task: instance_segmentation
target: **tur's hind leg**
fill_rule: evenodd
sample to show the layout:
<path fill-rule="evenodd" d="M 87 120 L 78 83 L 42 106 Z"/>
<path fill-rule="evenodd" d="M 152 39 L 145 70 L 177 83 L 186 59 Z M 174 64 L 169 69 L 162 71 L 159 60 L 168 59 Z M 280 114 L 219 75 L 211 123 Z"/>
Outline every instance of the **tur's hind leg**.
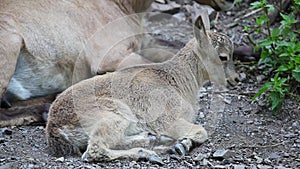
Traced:
<path fill-rule="evenodd" d="M 134 160 L 143 159 L 148 160 L 152 162 L 158 163 L 162 163 L 161 159 L 157 155 L 154 151 L 148 150 L 143 147 L 149 147 L 151 140 L 151 135 L 149 139 L 148 133 L 137 128 L 137 132 L 129 136 L 128 133 L 128 128 L 134 129 L 130 125 L 131 122 L 119 115 L 118 115 L 111 112 L 107 113 L 103 113 L 103 118 L 99 119 L 98 117 L 98 122 L 93 127 L 94 129 L 92 133 L 89 137 L 88 148 L 82 156 L 83 161 L 111 161 L 117 159 L 127 159 Z"/>
<path fill-rule="evenodd" d="M 202 126 L 194 124 L 182 118 L 181 118 L 177 120 L 176 120 L 172 126 L 170 127 L 168 131 L 167 130 L 168 135 L 172 136 L 177 139 L 178 143 L 176 144 L 175 145 L 173 151 L 178 154 L 180 155 L 184 155 L 192 149 L 195 145 L 199 145 L 207 140 L 208 136 L 206 131 Z"/>

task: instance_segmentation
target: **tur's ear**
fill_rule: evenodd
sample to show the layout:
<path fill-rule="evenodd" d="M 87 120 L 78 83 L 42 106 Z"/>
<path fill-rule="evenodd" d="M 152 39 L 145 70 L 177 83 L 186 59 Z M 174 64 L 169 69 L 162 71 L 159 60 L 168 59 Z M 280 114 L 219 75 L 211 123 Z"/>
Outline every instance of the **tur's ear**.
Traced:
<path fill-rule="evenodd" d="M 208 13 L 205 9 L 205 11 L 201 12 L 197 19 L 196 20 L 194 26 L 194 34 L 196 38 L 199 43 L 207 42 L 208 38 L 207 31 L 211 30 L 210 29 L 210 23 Z"/>

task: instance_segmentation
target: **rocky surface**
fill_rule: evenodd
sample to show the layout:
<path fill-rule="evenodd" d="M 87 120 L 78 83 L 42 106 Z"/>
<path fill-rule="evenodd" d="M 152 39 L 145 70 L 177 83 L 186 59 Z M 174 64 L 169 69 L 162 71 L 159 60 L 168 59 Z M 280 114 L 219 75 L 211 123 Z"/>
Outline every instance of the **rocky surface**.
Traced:
<path fill-rule="evenodd" d="M 197 116 L 197 123 L 203 125 L 207 130 L 209 134 L 209 139 L 186 156 L 182 157 L 174 155 L 162 155 L 164 165 L 153 164 L 143 161 L 134 161 L 118 160 L 107 163 L 85 163 L 81 161 L 80 157 L 53 157 L 47 154 L 44 126 L 32 126 L 10 127 L 0 128 L 0 169 L 15 168 L 27 169 L 48 168 L 84 168 L 88 169 L 99 168 L 178 168 L 182 169 L 189 168 L 216 168 L 221 169 L 225 168 L 242 169 L 267 169 L 275 168 L 279 169 L 292 168 L 300 168 L 300 105 L 298 100 L 289 99 L 285 102 L 283 110 L 275 117 L 266 106 L 262 97 L 254 101 L 251 100 L 255 93 L 262 84 L 265 78 L 254 64 L 245 63 L 237 60 L 236 64 L 243 81 L 237 86 L 231 89 L 224 91 L 208 85 L 199 91 L 199 110 Z M 180 8 L 175 10 L 172 15 L 178 18 L 177 22 L 168 19 L 163 22 L 156 23 L 153 21 L 148 22 L 148 29 L 156 36 L 161 39 L 174 42 L 186 43 L 192 36 L 192 27 L 188 20 L 190 15 L 186 12 L 185 7 L 191 4 L 184 1 Z M 249 43 L 243 30 L 244 25 L 250 25 L 254 23 L 255 14 L 241 20 L 233 26 L 227 24 L 232 24 L 236 18 L 240 18 L 251 12 L 247 0 L 243 4 L 237 4 L 233 10 L 221 14 L 218 20 L 215 24 L 215 30 L 227 33 L 232 39 L 236 47 L 248 45 Z M 254 39 L 260 37 L 257 35 L 251 35 Z"/>

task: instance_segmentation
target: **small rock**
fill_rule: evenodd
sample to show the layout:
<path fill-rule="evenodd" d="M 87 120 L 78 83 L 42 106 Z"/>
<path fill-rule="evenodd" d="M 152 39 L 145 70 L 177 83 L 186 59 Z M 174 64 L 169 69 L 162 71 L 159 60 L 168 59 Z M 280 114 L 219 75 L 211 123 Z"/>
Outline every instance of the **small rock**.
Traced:
<path fill-rule="evenodd" d="M 5 127 L 5 128 L 2 129 L 2 133 L 5 135 L 12 135 L 13 131 L 10 129 Z"/>
<path fill-rule="evenodd" d="M 299 126 L 299 122 L 297 121 L 292 123 L 292 127 L 298 127 Z"/>
<path fill-rule="evenodd" d="M 37 129 L 39 130 L 43 130 L 46 129 L 42 126 L 38 126 Z"/>
<path fill-rule="evenodd" d="M 28 161 L 35 161 L 34 158 L 30 158 L 32 157 L 28 158 Z"/>
<path fill-rule="evenodd" d="M 207 157 L 205 154 L 200 153 L 197 155 L 198 156 L 193 159 L 196 161 L 200 161 Z"/>
<path fill-rule="evenodd" d="M 222 159 L 230 157 L 229 156 L 229 151 L 227 150 L 222 149 L 224 150 L 219 150 L 215 151 L 215 153 L 213 155 L 214 158 L 221 158 Z"/>
<path fill-rule="evenodd" d="M 258 83 L 262 82 L 265 78 L 265 76 L 264 75 L 260 75 L 256 77 Z"/>
<path fill-rule="evenodd" d="M 283 155 L 283 157 L 289 157 L 290 155 L 289 154 L 285 152 Z"/>
<path fill-rule="evenodd" d="M 246 167 L 246 166 L 242 164 L 240 165 L 234 165 L 234 169 L 245 169 Z"/>
<path fill-rule="evenodd" d="M 64 157 L 61 157 L 57 159 L 54 161 L 60 162 L 64 162 L 65 158 L 64 160 Z"/>
<path fill-rule="evenodd" d="M 199 114 L 199 118 L 204 118 L 205 116 L 203 112 L 200 112 Z"/>
<path fill-rule="evenodd" d="M 252 169 L 257 169 L 256 165 L 252 164 L 251 164 L 249 168 Z"/>
<path fill-rule="evenodd" d="M 28 164 L 27 168 L 29 168 L 30 169 L 35 167 L 34 164 Z"/>
<path fill-rule="evenodd" d="M 206 92 L 199 92 L 199 98 L 203 98 L 209 94 Z"/>
<path fill-rule="evenodd" d="M 5 138 L 0 138 L 0 144 L 2 144 L 6 142 Z"/>
<path fill-rule="evenodd" d="M 281 157 L 276 153 L 272 153 L 269 155 L 269 159 L 271 159 L 272 160 L 273 159 L 277 159 Z"/>
<path fill-rule="evenodd" d="M 217 169 L 227 169 L 228 167 L 229 166 L 220 165 L 216 165 L 212 168 Z"/>
<path fill-rule="evenodd" d="M 234 159 L 230 158 L 228 159 L 224 159 L 222 162 L 222 164 L 232 164 L 236 161 Z"/>
<path fill-rule="evenodd" d="M 226 97 L 224 100 L 225 103 L 227 104 L 231 104 L 232 101 L 231 98 Z"/>
<path fill-rule="evenodd" d="M 240 80 L 243 81 L 247 79 L 247 77 L 245 73 L 240 73 Z"/>
<path fill-rule="evenodd" d="M 263 162 L 263 159 L 257 156 L 254 156 L 254 158 L 255 158 L 257 163 L 259 164 Z"/>
<path fill-rule="evenodd" d="M 294 133 L 289 133 L 283 136 L 287 138 L 291 138 L 295 137 L 295 134 Z"/>
<path fill-rule="evenodd" d="M 249 120 L 245 123 L 248 124 L 253 124 L 255 122 L 253 120 Z"/>
<path fill-rule="evenodd" d="M 267 158 L 268 159 L 264 159 L 264 163 L 267 164 L 272 164 L 271 160 Z"/>
<path fill-rule="evenodd" d="M 203 160 L 203 165 L 206 166 L 214 166 L 206 159 Z"/>
<path fill-rule="evenodd" d="M 266 165 L 257 165 L 258 169 L 272 169 L 272 166 Z"/>

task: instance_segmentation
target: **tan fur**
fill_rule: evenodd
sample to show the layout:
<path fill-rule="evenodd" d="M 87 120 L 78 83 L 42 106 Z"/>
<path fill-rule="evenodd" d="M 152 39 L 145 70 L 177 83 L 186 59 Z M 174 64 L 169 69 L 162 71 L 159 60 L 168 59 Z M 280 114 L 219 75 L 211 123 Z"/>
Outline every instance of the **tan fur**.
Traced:
<path fill-rule="evenodd" d="M 85 54 L 95 53 L 100 50 L 99 48 L 105 41 L 96 42 L 92 37 L 99 29 L 110 22 L 127 15 L 136 12 L 145 11 L 153 0 L 142 1 L 140 0 L 121 1 L 113 0 L 97 0 L 85 1 L 81 0 L 67 1 L 56 0 L 52 1 L 46 0 L 37 1 L 33 0 L 20 1 L 16 0 L 1 0 L 0 15 L 1 35 L 0 44 L 2 45 L 0 49 L 0 59 L 4 61 L 1 66 L 1 78 L 0 86 L 2 90 L 6 88 L 11 77 L 13 76 L 15 81 L 18 81 L 29 93 L 14 91 L 16 86 L 9 87 L 8 90 L 19 99 L 23 100 L 29 98 L 56 92 L 61 91 L 77 81 L 88 78 L 94 75 L 99 71 L 105 72 L 107 70 L 98 70 L 98 63 L 92 62 L 96 60 Z M 138 45 L 137 41 L 132 39 L 118 49 L 124 53 L 119 53 L 119 51 L 112 51 L 113 59 L 108 58 L 102 61 L 104 65 L 110 65 L 109 71 L 114 70 L 118 63 L 112 62 L 112 60 L 120 62 L 132 49 L 129 44 L 133 43 Z M 122 25 L 122 29 L 132 30 L 130 25 L 135 25 L 137 21 L 132 20 L 131 23 Z M 81 67 L 81 71 L 74 75 L 73 71 L 77 61 Z M 94 51 L 85 52 L 86 48 Z M 87 42 L 88 45 L 94 45 L 93 47 L 85 46 Z M 16 68 L 17 59 L 19 59 L 19 63 Z M 11 85 L 15 84 L 12 81 Z"/>
<path fill-rule="evenodd" d="M 89 55 L 98 52 L 101 48 L 97 38 L 92 37 L 95 32 L 108 23 L 113 21 L 121 17 L 137 12 L 143 12 L 149 7 L 153 0 L 99 0 L 85 1 L 81 0 L 67 1 L 56 0 L 52 1 L 46 0 L 37 1 L 31 0 L 22 1 L 14 0 L 2 0 L 0 10 L 0 23 L 1 27 L 0 42 L 1 46 L 0 51 L 1 66 L 0 83 L 0 96 L 2 96 L 11 78 L 14 73 L 14 80 L 8 90 L 19 99 L 23 100 L 29 98 L 61 91 L 72 84 L 72 78 L 76 77 L 73 82 L 88 78 L 98 73 L 102 73 L 115 70 L 126 55 L 132 51 L 131 44 L 135 44 L 134 46 L 139 47 L 138 41 L 134 40 L 129 40 L 124 45 L 119 47 L 117 53 L 114 51 L 110 53 L 114 58 L 106 58 L 102 60 Z M 82 64 L 80 73 L 72 75 L 76 60 Z M 135 25 L 136 20 L 122 26 L 120 29 L 133 29 L 129 26 L 124 28 L 125 25 Z M 198 2 L 213 6 L 215 5 L 206 0 L 199 0 Z M 25 90 L 15 89 L 19 82 Z M 94 61 L 101 61 L 102 68 L 98 68 L 99 63 Z M 18 57 L 21 63 L 16 67 Z M 94 47 L 85 46 L 86 42 Z M 85 53 L 85 49 L 93 50 Z M 81 55 L 80 59 L 76 58 Z M 137 61 L 138 63 L 144 61 Z"/>
<path fill-rule="evenodd" d="M 83 152 L 82 159 L 89 161 L 107 161 L 125 158 L 136 160 L 142 156 L 156 156 L 156 152 L 164 152 L 171 145 L 177 142 L 183 144 L 188 151 L 195 145 L 202 143 L 207 139 L 207 133 L 203 127 L 193 123 L 197 109 L 196 99 L 198 90 L 206 80 L 215 80 L 221 83 L 225 83 L 225 77 L 219 77 L 220 75 L 211 73 L 210 71 L 217 72 L 224 71 L 219 55 L 223 51 L 221 47 L 228 45 L 229 49 L 227 55 L 231 55 L 233 47 L 230 39 L 222 34 L 219 38 L 221 42 L 216 45 L 212 43 L 212 39 L 217 39 L 220 34 L 206 34 L 203 30 L 203 22 L 199 22 L 202 30 L 195 29 L 195 37 L 171 59 L 162 63 L 136 66 L 123 69 L 119 71 L 85 80 L 75 85 L 63 92 L 51 106 L 46 131 L 47 142 L 51 153 L 58 156 L 80 154 Z M 206 65 L 213 66 L 213 69 L 207 69 Z M 155 137 L 155 143 L 151 142 L 151 137 Z M 221 44 L 229 42 L 229 44 Z"/>
<path fill-rule="evenodd" d="M 114 71 L 121 68 L 144 63 L 149 63 L 149 60 L 140 56 L 134 57 L 133 51 L 140 48 L 140 38 L 131 37 L 125 40 L 112 50 L 108 50 L 117 43 L 120 38 L 127 37 L 132 34 L 136 34 L 139 26 L 139 18 L 135 16 L 131 16 L 123 23 L 117 19 L 138 12 L 143 12 L 149 7 L 153 0 L 46 0 L 1 0 L 0 7 L 0 98 L 6 93 L 8 100 L 26 100 L 33 97 L 42 96 L 62 91 L 73 84 L 96 75 Z M 199 3 L 210 4 L 208 0 L 198 0 Z M 229 2 L 220 6 L 233 5 Z M 113 24 L 113 27 L 108 27 L 111 22 L 118 24 Z M 125 33 L 121 35 L 116 34 L 121 31 Z M 107 30 L 101 30 L 108 25 Z M 216 4 L 211 4 L 215 8 Z M 102 32 L 100 37 L 98 32 Z M 111 32 L 117 32 L 112 35 Z M 0 117 L 0 126 L 2 121 Z"/>

